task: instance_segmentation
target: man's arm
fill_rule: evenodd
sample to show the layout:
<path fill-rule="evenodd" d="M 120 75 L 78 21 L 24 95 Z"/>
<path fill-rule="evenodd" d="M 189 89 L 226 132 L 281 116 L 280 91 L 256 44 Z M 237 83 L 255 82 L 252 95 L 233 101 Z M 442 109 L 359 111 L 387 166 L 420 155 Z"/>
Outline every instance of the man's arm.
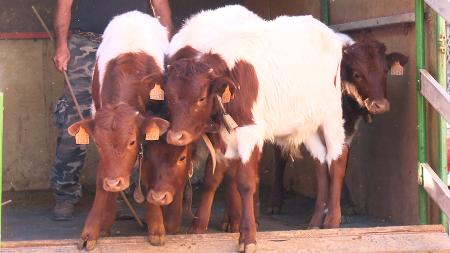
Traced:
<path fill-rule="evenodd" d="M 54 63 L 57 69 L 62 72 L 67 70 L 67 66 L 70 58 L 70 53 L 67 41 L 69 29 L 71 18 L 71 9 L 73 0 L 57 0 L 57 1 L 54 13 L 54 30 L 56 38 L 55 50 L 55 54 L 53 58 Z"/>
<path fill-rule="evenodd" d="M 167 28 L 169 35 L 170 38 L 171 36 L 173 31 L 173 27 L 172 23 L 170 6 L 168 0 L 150 0 L 150 4 L 151 4 L 154 11 L 154 14 L 161 24 Z"/>

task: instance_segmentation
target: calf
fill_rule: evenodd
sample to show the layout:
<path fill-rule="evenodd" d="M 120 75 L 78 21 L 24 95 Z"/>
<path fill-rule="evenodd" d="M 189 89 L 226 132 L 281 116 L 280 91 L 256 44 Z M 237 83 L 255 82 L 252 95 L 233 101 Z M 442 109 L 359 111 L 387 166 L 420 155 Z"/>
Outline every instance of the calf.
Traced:
<path fill-rule="evenodd" d="M 139 145 L 147 132 L 163 134 L 168 127 L 168 122 L 160 118 L 144 116 L 149 99 L 148 94 L 156 83 L 162 83 L 164 53 L 167 49 L 168 45 L 167 31 L 156 19 L 137 11 L 133 11 L 117 16 L 108 24 L 103 35 L 103 40 L 97 52 L 97 59 L 92 82 L 92 94 L 93 98 L 92 113 L 92 119 L 82 120 L 71 125 L 68 130 L 71 135 L 85 132 L 93 138 L 99 152 L 99 162 L 97 167 L 96 188 L 96 193 L 93 205 L 86 220 L 78 247 L 90 249 L 94 247 L 100 232 L 108 232 L 115 218 L 115 200 L 118 192 L 129 187 L 129 178 L 135 163 Z"/>
<path fill-rule="evenodd" d="M 352 140 L 358 128 L 359 123 L 363 119 L 370 122 L 372 115 L 381 114 L 388 111 L 390 107 L 386 94 L 386 78 L 388 70 L 397 62 L 403 66 L 407 63 L 408 57 L 396 52 L 387 54 L 385 45 L 366 35 L 362 40 L 354 41 L 346 35 L 340 34 L 343 44 L 343 56 L 341 64 L 342 95 L 342 107 L 343 111 L 346 140 L 346 145 L 350 146 Z M 315 160 L 315 168 L 317 179 L 317 195 L 314 213 L 310 222 L 310 227 L 338 227 L 341 221 L 341 217 L 340 212 L 335 215 L 335 219 L 330 222 L 324 224 L 325 210 L 331 199 L 333 195 L 340 194 L 341 190 L 341 185 L 336 186 L 332 185 L 329 194 L 328 171 Z M 271 212 L 280 212 L 283 198 L 283 178 L 286 161 L 279 147 L 275 147 L 275 161 L 277 165 L 273 182 L 273 188 L 271 197 L 269 201 L 269 207 Z"/>
<path fill-rule="evenodd" d="M 327 164 L 332 172 L 340 173 L 345 167 L 345 156 L 340 156 L 345 149 L 341 102 L 341 92 L 339 71 L 342 53 L 342 45 L 334 32 L 317 20 L 309 16 L 299 17 L 280 17 L 272 21 L 259 21 L 227 26 L 226 15 L 218 15 L 217 12 L 228 12 L 227 6 L 215 11 L 203 12 L 188 20 L 180 31 L 173 38 L 170 45 L 171 65 L 167 72 L 168 78 L 164 88 L 168 103 L 171 125 L 166 138 L 168 143 L 179 146 L 187 145 L 198 139 L 205 131 L 211 118 L 222 116 L 218 106 L 221 101 L 220 95 L 226 93 L 234 98 L 225 105 L 227 111 L 236 121 L 239 127 L 229 132 L 222 126 L 219 132 L 226 146 L 225 153 L 221 154 L 226 159 L 237 163 L 237 187 L 241 197 L 242 211 L 239 242 L 241 251 L 252 252 L 256 251 L 256 228 L 253 199 L 256 190 L 258 165 L 264 141 L 272 141 L 286 149 L 297 148 L 299 144 L 304 143 L 310 152 L 323 164 Z M 324 142 L 322 142 L 319 133 L 323 133 Z M 221 26 L 209 26 L 212 24 L 225 24 Z"/>
<path fill-rule="evenodd" d="M 144 182 L 148 190 L 147 197 L 147 213 L 148 235 L 149 242 L 153 245 L 158 246 L 164 244 L 164 236 L 166 232 L 171 233 L 177 233 L 180 227 L 182 216 L 182 207 L 184 187 L 190 174 L 192 177 L 192 157 L 194 150 L 194 145 L 178 146 L 167 144 L 165 140 L 149 142 L 145 144 L 144 160 L 142 170 Z"/>

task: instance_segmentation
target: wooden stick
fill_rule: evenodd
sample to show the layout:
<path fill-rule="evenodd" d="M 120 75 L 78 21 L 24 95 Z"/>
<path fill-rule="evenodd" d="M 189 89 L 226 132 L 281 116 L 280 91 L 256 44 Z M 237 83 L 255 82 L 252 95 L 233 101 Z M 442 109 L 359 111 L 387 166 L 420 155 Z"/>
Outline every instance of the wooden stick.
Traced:
<path fill-rule="evenodd" d="M 83 121 L 84 118 L 82 114 L 79 106 L 78 102 L 74 94 L 72 86 L 67 74 L 66 71 L 63 71 L 64 78 L 67 85 L 72 99 L 74 103 L 79 116 Z M 31 6 L 32 9 L 36 16 L 40 22 L 45 31 L 47 32 L 50 39 L 52 43 L 54 43 L 54 39 L 53 36 L 45 23 L 38 12 L 37 11 L 34 6 Z"/>
<path fill-rule="evenodd" d="M 141 220 L 134 209 L 131 205 L 123 191 L 120 192 L 120 193 L 125 202 L 132 213 L 132 214 L 136 220 L 140 227 L 143 227 L 143 224 Z"/>

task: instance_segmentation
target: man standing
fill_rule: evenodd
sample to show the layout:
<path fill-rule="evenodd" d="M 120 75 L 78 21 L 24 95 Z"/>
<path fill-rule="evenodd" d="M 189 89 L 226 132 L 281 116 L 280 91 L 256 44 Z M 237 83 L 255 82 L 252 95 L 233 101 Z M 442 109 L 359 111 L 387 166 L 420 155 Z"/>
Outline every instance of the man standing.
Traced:
<path fill-rule="evenodd" d="M 73 87 L 74 92 L 84 117 L 90 117 L 91 93 L 91 80 L 96 58 L 96 52 L 101 40 L 101 34 L 111 19 L 118 14 L 133 10 L 138 10 L 145 13 L 152 9 L 162 25 L 168 29 L 169 35 L 172 31 L 171 13 L 168 0 L 80 0 L 76 1 L 70 0 L 57 0 L 54 15 L 54 28 L 56 39 L 54 61 L 56 69 L 61 72 L 66 72 Z M 50 183 L 53 190 L 56 202 L 53 219 L 60 221 L 72 219 L 74 206 L 79 200 L 82 192 L 79 180 L 86 153 L 86 145 L 77 145 L 74 138 L 68 134 L 67 129 L 72 123 L 80 120 L 66 84 L 63 94 L 55 106 L 54 117 L 58 130 L 56 156 L 50 172 Z"/>

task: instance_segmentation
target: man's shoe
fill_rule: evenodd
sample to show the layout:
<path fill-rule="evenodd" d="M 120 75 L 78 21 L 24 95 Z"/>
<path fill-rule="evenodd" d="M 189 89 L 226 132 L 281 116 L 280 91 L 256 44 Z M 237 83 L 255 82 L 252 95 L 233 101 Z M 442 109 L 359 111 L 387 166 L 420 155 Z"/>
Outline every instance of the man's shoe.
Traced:
<path fill-rule="evenodd" d="M 57 203 L 54 208 L 53 213 L 53 219 L 56 221 L 63 221 L 72 220 L 73 218 L 74 204 L 69 203 L 65 202 L 61 202 L 63 203 Z"/>

